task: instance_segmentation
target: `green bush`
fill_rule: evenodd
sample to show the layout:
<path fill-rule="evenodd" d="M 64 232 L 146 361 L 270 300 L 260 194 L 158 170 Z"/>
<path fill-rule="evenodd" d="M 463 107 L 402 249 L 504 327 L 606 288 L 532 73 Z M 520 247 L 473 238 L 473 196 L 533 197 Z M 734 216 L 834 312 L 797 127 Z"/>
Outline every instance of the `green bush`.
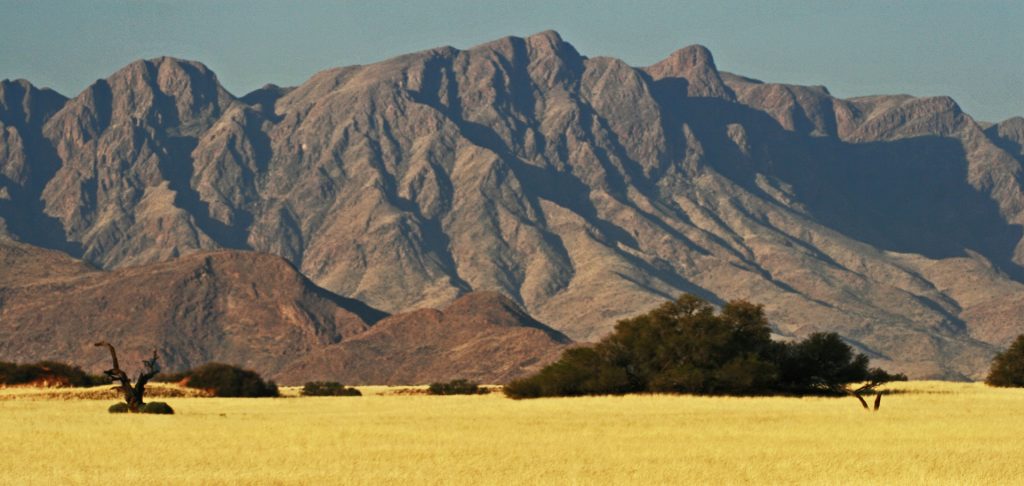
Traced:
<path fill-rule="evenodd" d="M 0 384 L 9 385 L 27 384 L 42 380 L 53 380 L 65 383 L 69 386 L 78 387 L 88 387 L 111 383 L 109 377 L 91 375 L 83 371 L 80 367 L 52 361 L 42 361 L 37 363 L 19 365 L 14 363 L 0 362 Z"/>
<path fill-rule="evenodd" d="M 445 383 L 434 383 L 429 385 L 428 393 L 432 395 L 464 395 L 485 394 L 490 392 L 485 388 L 481 388 L 478 384 L 462 379 L 458 379 Z"/>
<path fill-rule="evenodd" d="M 125 402 L 120 402 L 112 405 L 108 408 L 108 413 L 129 413 L 130 411 L 129 406 Z"/>
<path fill-rule="evenodd" d="M 336 382 L 307 382 L 300 393 L 305 396 L 362 396 L 361 392 L 357 389 L 348 387 Z"/>
<path fill-rule="evenodd" d="M 174 414 L 173 410 L 166 402 L 150 402 L 144 404 L 139 410 L 140 413 L 149 414 Z M 127 403 L 121 402 L 111 405 L 108 409 L 108 413 L 130 413 L 130 409 Z"/>
<path fill-rule="evenodd" d="M 150 402 L 146 403 L 141 407 L 140 412 L 146 414 L 174 414 L 173 410 L 167 403 L 161 402 Z"/>
<path fill-rule="evenodd" d="M 989 373 L 986 379 L 986 383 L 992 386 L 1005 387 L 1024 387 L 1024 333 L 1014 341 L 1008 349 L 1001 353 L 997 354 L 993 360 Z"/>
<path fill-rule="evenodd" d="M 618 322 L 614 332 L 592 347 L 573 348 L 565 351 L 559 360 L 532 376 L 511 382 L 503 390 L 511 398 L 655 392 L 741 395 L 778 394 L 844 394 L 847 384 L 864 381 L 883 382 L 906 377 L 868 368 L 868 357 L 856 353 L 834 333 L 813 334 L 803 341 L 792 344 L 773 342 L 770 337 L 770 329 L 761 307 L 744 301 L 730 301 L 716 315 L 711 304 L 693 295 L 685 295 L 645 314 Z"/>
<path fill-rule="evenodd" d="M 187 387 L 211 390 L 216 397 L 276 397 L 280 395 L 277 386 L 273 381 L 265 381 L 256 372 L 225 364 L 217 363 L 209 363 L 198 368 L 182 373 L 187 379 Z"/>

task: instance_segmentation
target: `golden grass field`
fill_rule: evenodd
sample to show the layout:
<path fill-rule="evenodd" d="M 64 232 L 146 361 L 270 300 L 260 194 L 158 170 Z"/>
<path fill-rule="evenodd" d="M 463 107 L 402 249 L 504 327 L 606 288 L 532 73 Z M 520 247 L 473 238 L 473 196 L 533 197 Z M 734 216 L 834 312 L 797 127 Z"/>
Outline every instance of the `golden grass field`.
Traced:
<path fill-rule="evenodd" d="M 422 395 L 399 395 L 386 387 L 362 387 L 365 397 L 248 399 L 178 397 L 165 399 L 178 413 L 172 416 L 110 415 L 105 410 L 114 400 L 74 398 L 81 390 L 49 395 L 22 389 L 0 390 L 0 484 L 414 484 L 967 484 L 994 485 L 1024 483 L 1024 389 L 993 389 L 981 384 L 913 382 L 892 385 L 878 413 L 865 412 L 853 398 L 733 398 L 654 395 L 543 399 L 516 402 L 500 395 L 434 397 Z"/>

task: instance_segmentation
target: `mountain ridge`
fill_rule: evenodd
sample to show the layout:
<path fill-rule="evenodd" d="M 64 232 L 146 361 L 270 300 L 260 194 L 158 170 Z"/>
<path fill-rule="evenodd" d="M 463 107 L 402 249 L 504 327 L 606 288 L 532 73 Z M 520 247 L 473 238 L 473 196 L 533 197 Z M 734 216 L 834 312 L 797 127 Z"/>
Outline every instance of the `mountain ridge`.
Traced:
<path fill-rule="evenodd" d="M 201 249 L 251 249 L 283 256 L 319 285 L 386 310 L 441 306 L 474 289 L 498 289 L 542 320 L 577 340 L 596 340 L 621 319 L 688 291 L 718 302 L 739 297 L 764 304 L 779 336 L 799 336 L 817 330 L 833 330 L 892 369 L 918 377 L 979 378 L 985 362 L 1021 325 L 1014 316 L 1022 286 L 1024 195 L 1019 131 L 1013 119 L 983 128 L 947 97 L 881 96 L 837 99 L 823 88 L 766 83 L 719 71 L 709 50 L 700 46 L 684 47 L 652 66 L 637 68 L 613 58 L 583 56 L 553 31 L 523 38 L 507 37 L 463 50 L 444 46 L 366 65 L 324 70 L 295 88 L 269 88 L 238 98 L 221 88 L 210 70 L 164 58 L 132 64 L 99 84 L 70 100 L 42 126 L 41 147 L 51 146 L 52 176 L 36 183 L 40 200 L 23 184 L 0 180 L 12 197 L 0 205 L 0 216 L 12 237 L 67 251 L 105 269 L 161 261 Z M 51 225 L 34 235 L 16 222 L 27 213 Z M 964 273 L 970 286 L 948 277 Z M 0 158 L 0 172 L 15 164 Z"/>

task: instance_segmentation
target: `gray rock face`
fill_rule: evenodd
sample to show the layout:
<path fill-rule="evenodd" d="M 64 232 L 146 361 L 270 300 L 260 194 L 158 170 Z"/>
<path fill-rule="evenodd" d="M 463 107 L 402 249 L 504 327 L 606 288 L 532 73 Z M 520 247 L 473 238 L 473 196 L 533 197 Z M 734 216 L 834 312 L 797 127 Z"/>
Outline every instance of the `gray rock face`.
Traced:
<path fill-rule="evenodd" d="M 797 337 L 819 330 L 837 330 L 881 365 L 919 377 L 978 378 L 995 350 L 1024 329 L 1019 317 L 1024 309 L 1024 181 L 1019 118 L 984 129 L 950 99 L 891 96 L 836 99 L 823 88 L 765 83 L 718 71 L 707 48 L 690 46 L 647 68 L 633 68 L 616 59 L 584 57 L 552 31 L 524 38 L 509 37 L 461 51 L 447 46 L 373 64 L 324 70 L 293 89 L 268 86 L 237 100 L 200 64 L 166 58 L 135 62 L 53 110 L 38 110 L 30 127 L 4 139 L 0 152 L 0 183 L 12 188 L 39 164 L 38 192 L 20 191 L 22 206 L 8 204 L 0 191 L 0 217 L 13 237 L 69 252 L 105 269 L 161 261 L 200 249 L 242 248 L 282 255 L 320 286 L 390 312 L 423 306 L 441 307 L 470 290 L 498 290 L 574 340 L 594 340 L 609 332 L 616 321 L 687 291 L 719 301 L 738 297 L 763 303 L 780 336 Z M 20 222 L 26 214 L 47 224 L 45 232 Z"/>

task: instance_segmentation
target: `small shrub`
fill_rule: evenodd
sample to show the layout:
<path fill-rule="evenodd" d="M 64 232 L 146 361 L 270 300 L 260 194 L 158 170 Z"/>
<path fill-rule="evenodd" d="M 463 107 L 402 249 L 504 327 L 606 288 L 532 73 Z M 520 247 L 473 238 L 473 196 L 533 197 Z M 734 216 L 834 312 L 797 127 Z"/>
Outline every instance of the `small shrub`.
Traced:
<path fill-rule="evenodd" d="M 256 372 L 225 364 L 217 363 L 210 363 L 186 372 L 183 375 L 188 378 L 187 386 L 191 388 L 207 389 L 212 391 L 215 396 L 222 397 L 276 397 L 280 395 L 277 386 L 273 381 L 265 381 Z"/>
<path fill-rule="evenodd" d="M 434 383 L 429 386 L 428 393 L 432 395 L 464 395 L 485 394 L 490 392 L 485 388 L 481 388 L 478 384 L 462 379 L 458 379 L 445 383 Z"/>
<path fill-rule="evenodd" d="M 362 396 L 361 392 L 357 389 L 348 387 L 336 382 L 307 382 L 300 393 L 305 396 Z"/>
<path fill-rule="evenodd" d="M 129 413 L 130 410 L 127 404 L 128 403 L 120 402 L 112 405 L 108 408 L 108 412 L 113 414 L 114 413 Z"/>
<path fill-rule="evenodd" d="M 167 403 L 163 402 L 150 402 L 144 404 L 140 410 L 141 413 L 148 414 L 174 414 L 173 410 Z"/>

